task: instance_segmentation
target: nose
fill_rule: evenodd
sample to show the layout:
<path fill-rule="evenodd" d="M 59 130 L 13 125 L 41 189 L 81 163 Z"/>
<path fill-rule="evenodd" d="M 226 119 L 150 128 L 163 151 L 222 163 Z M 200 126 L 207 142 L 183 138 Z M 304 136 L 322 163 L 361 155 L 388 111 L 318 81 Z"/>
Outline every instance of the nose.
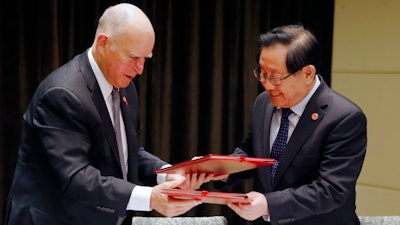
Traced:
<path fill-rule="evenodd" d="M 275 89 L 275 85 L 273 85 L 269 80 L 265 80 L 267 81 L 261 83 L 266 91 L 267 91 Z"/>
<path fill-rule="evenodd" d="M 138 74 L 142 74 L 144 69 L 145 59 L 144 57 L 140 57 L 142 58 L 137 58 L 139 59 L 135 62 L 134 67 L 136 71 Z"/>

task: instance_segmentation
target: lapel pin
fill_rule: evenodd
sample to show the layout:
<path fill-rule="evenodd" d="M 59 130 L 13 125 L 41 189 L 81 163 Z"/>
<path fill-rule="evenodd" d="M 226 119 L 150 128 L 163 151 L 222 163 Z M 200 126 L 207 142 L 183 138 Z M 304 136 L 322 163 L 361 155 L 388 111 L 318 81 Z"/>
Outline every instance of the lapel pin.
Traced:
<path fill-rule="evenodd" d="M 317 113 L 313 113 L 311 116 L 312 120 L 314 120 L 314 121 L 318 119 L 319 118 L 319 114 Z"/>
<path fill-rule="evenodd" d="M 124 96 L 123 95 L 123 99 L 122 99 L 126 106 L 128 106 L 128 101 L 126 97 Z"/>

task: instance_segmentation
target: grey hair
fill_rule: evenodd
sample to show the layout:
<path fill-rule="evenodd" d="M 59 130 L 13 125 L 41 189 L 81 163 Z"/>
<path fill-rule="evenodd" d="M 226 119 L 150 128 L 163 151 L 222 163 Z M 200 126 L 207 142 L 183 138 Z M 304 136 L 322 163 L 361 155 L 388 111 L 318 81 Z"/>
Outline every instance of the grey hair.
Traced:
<path fill-rule="evenodd" d="M 111 44 L 117 37 L 119 38 L 124 36 L 126 32 L 125 31 L 129 23 L 129 19 L 132 14 L 130 11 L 133 6 L 127 3 L 123 3 L 117 5 L 108 7 L 100 18 L 98 24 L 96 32 L 96 37 L 101 33 L 105 33 L 110 38 Z M 113 43 L 111 46 L 113 50 Z"/>

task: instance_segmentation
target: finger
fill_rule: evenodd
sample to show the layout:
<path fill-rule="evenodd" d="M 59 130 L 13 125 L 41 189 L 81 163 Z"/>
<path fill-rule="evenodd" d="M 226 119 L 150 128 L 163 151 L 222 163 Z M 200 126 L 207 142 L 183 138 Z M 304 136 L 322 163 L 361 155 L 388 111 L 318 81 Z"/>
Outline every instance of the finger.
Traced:
<path fill-rule="evenodd" d="M 190 189 L 191 175 L 189 174 L 185 174 L 186 179 L 184 185 L 184 189 Z"/>
<path fill-rule="evenodd" d="M 171 198 L 170 198 L 167 204 L 163 207 L 161 207 L 159 212 L 165 216 L 168 217 L 172 217 L 180 215 L 188 211 L 194 207 L 202 203 L 201 201 L 197 200 L 182 200 Z"/>
<path fill-rule="evenodd" d="M 188 189 L 193 189 L 194 184 L 193 186 L 194 179 L 195 177 L 193 173 L 189 173 L 188 175 L 187 173 L 188 180 L 187 184 L 188 182 Z"/>
<path fill-rule="evenodd" d="M 185 180 L 185 177 L 179 174 L 167 174 L 165 182 L 166 181 L 180 180 L 179 181 Z"/>
<path fill-rule="evenodd" d="M 204 173 L 203 173 L 199 174 L 199 175 L 197 179 L 197 186 L 200 187 L 204 182 L 205 184 L 206 175 L 208 174 Z"/>
<path fill-rule="evenodd" d="M 161 184 L 163 187 L 164 188 L 175 188 L 184 183 L 185 179 L 181 179 L 183 180 L 176 180 L 165 182 Z"/>
<path fill-rule="evenodd" d="M 198 175 L 194 174 L 188 173 L 185 175 L 185 182 L 179 187 L 182 189 L 186 190 L 195 189 L 196 185 L 196 181 L 197 177 L 196 176 Z"/>
<path fill-rule="evenodd" d="M 214 177 L 214 174 L 210 173 L 212 174 L 206 174 L 205 178 L 203 182 L 204 183 L 211 181 Z"/>
<path fill-rule="evenodd" d="M 214 174 L 210 173 L 202 173 L 198 174 L 196 179 L 193 179 L 193 186 L 198 188 L 202 186 L 201 185 L 208 182 L 213 178 Z"/>
<path fill-rule="evenodd" d="M 235 204 L 229 203 L 228 206 L 230 208 L 238 215 L 244 219 L 251 221 L 252 221 L 260 216 L 257 216 L 253 215 L 252 210 L 245 210 L 242 206 L 241 204 Z"/>
<path fill-rule="evenodd" d="M 210 179 L 215 180 L 220 180 L 227 179 L 229 176 L 229 174 L 224 174 L 222 175 L 214 176 Z"/>
<path fill-rule="evenodd" d="M 232 203 L 228 203 L 227 206 L 233 210 L 233 211 L 239 215 L 241 215 L 241 211 L 240 207 L 236 204 Z"/>

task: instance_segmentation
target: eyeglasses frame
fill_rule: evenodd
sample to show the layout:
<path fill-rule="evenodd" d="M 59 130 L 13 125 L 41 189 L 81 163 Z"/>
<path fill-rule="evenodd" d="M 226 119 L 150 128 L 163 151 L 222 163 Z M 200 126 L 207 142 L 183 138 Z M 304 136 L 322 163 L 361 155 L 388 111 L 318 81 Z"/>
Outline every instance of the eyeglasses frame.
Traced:
<path fill-rule="evenodd" d="M 282 85 L 282 81 L 286 79 L 292 75 L 298 72 L 300 69 L 297 70 L 282 77 L 272 76 L 274 75 L 268 75 L 261 72 L 260 67 L 261 66 L 257 66 L 253 71 L 253 74 L 258 81 L 262 83 L 264 83 L 268 80 L 269 82 L 275 86 L 278 86 Z M 277 83 L 273 80 L 275 79 L 279 79 L 279 82 Z M 264 81 L 262 81 L 261 74 L 263 74 Z"/>

